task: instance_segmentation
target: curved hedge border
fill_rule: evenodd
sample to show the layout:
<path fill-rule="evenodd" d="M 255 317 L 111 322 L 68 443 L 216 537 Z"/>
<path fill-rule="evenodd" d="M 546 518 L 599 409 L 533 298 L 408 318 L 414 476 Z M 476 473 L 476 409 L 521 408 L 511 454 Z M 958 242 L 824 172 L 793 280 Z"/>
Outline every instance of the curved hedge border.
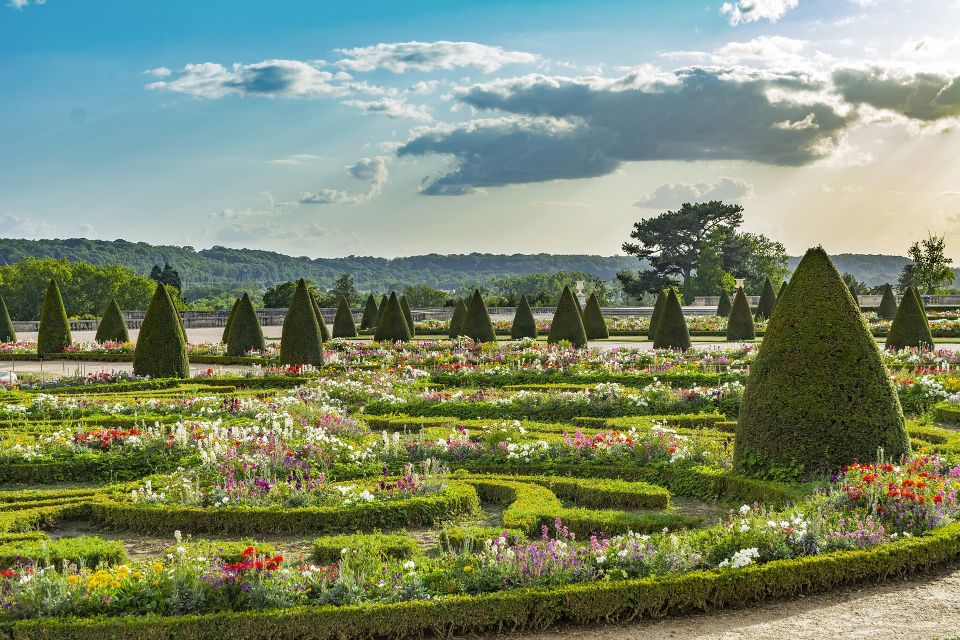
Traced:
<path fill-rule="evenodd" d="M 504 373 L 483 373 L 479 372 L 459 373 L 433 372 L 430 379 L 432 383 L 452 387 L 463 387 L 496 388 L 510 386 L 528 386 L 547 387 L 557 384 L 577 385 L 603 383 L 617 383 L 628 387 L 641 388 L 649 385 L 656 381 L 678 388 L 692 386 L 717 386 L 725 382 L 746 380 L 746 372 L 734 370 L 722 373 L 692 372 L 632 373 L 579 373 L 517 370 Z"/>
<path fill-rule="evenodd" d="M 79 454 L 68 459 L 45 462 L 6 463 L 0 466 L 0 484 L 49 484 L 53 483 L 101 480 L 108 481 L 127 481 L 154 474 L 171 471 L 182 464 L 186 456 L 179 456 L 166 451 L 151 456 L 98 453 Z"/>

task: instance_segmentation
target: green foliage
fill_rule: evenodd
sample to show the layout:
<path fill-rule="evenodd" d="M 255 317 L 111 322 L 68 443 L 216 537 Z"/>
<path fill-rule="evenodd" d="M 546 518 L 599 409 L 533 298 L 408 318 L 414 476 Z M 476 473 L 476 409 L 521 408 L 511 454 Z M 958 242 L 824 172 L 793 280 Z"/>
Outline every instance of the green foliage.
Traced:
<path fill-rule="evenodd" d="M 655 338 L 657 326 L 659 323 L 667 297 L 667 293 L 665 290 L 661 290 L 657 298 L 653 308 L 648 330 L 648 339 L 652 340 Z"/>
<path fill-rule="evenodd" d="M 467 311 L 467 306 L 463 299 L 459 299 L 456 304 L 453 311 L 449 327 L 449 332 L 448 336 L 450 339 L 454 339 L 461 335 L 462 327 Z"/>
<path fill-rule="evenodd" d="M 511 328 L 511 339 L 516 340 L 524 338 L 535 338 L 539 335 L 536 322 L 526 295 L 521 295 L 520 299 Z"/>
<path fill-rule="evenodd" d="M 314 540 L 312 546 L 311 561 L 322 566 L 340 563 L 343 549 L 372 548 L 383 558 L 387 558 L 404 560 L 419 555 L 419 548 L 417 542 L 407 534 L 385 534 L 376 532 L 369 534 L 351 534 L 321 537 Z"/>
<path fill-rule="evenodd" d="M 934 294 L 947 292 L 954 279 L 954 275 L 951 267 L 952 259 L 945 256 L 945 236 L 934 236 L 928 233 L 928 237 L 912 244 L 908 251 L 908 255 L 912 261 L 911 274 L 914 284 L 926 294 Z"/>
<path fill-rule="evenodd" d="M 755 316 L 757 320 L 771 319 L 777 299 L 771 282 L 768 278 L 765 279 L 756 310 Z"/>
<path fill-rule="evenodd" d="M 37 351 L 39 355 L 55 354 L 63 351 L 72 344 L 72 337 L 69 322 L 59 288 L 55 280 L 51 279 L 48 284 L 40 316 Z"/>
<path fill-rule="evenodd" d="M 900 304 L 897 310 L 886 339 L 886 348 L 890 349 L 919 348 L 934 349 L 934 342 L 927 317 L 915 289 L 911 288 L 904 293 Z"/>
<path fill-rule="evenodd" d="M 733 341 L 754 340 L 756 336 L 755 331 L 754 319 L 746 296 L 742 287 L 737 290 L 727 325 L 727 332 L 726 336 L 728 341 Z"/>
<path fill-rule="evenodd" d="M 97 330 L 95 337 L 95 341 L 99 343 L 110 342 L 129 342 L 130 340 L 127 324 L 120 308 L 115 299 L 111 298 L 107 304 Z"/>
<path fill-rule="evenodd" d="M 278 283 L 267 289 L 262 295 L 264 307 L 269 308 L 286 308 L 290 306 L 294 294 L 299 284 L 299 280 Z M 307 282 L 308 291 L 314 298 L 320 295 L 315 286 L 311 283 Z"/>
<path fill-rule="evenodd" d="M 485 303 L 479 290 L 475 290 L 469 302 L 461 329 L 460 334 L 470 338 L 476 342 L 497 342 L 496 334 Z"/>
<path fill-rule="evenodd" d="M 233 304 L 230 312 L 225 323 L 221 341 L 226 344 L 229 338 L 229 334 L 231 325 L 236 315 L 236 312 L 240 302 L 240 298 L 238 296 Z"/>
<path fill-rule="evenodd" d="M 776 296 L 773 313 L 777 312 L 776 311 L 777 304 L 782 296 L 783 296 L 788 286 L 788 283 L 785 279 L 781 284 Z"/>
<path fill-rule="evenodd" d="M 588 340 L 606 339 L 610 337 L 604 317 L 597 298 L 595 294 L 591 294 L 587 302 L 583 315 L 583 321 L 584 327 Z"/>
<path fill-rule="evenodd" d="M 189 362 L 186 349 L 185 333 L 182 324 L 165 285 L 157 284 L 153 298 L 149 306 L 140 329 L 133 358 L 133 372 L 139 376 L 149 376 L 153 378 L 189 378 Z"/>
<path fill-rule="evenodd" d="M 411 339 L 410 330 L 395 292 L 392 292 L 388 300 L 380 306 L 378 321 L 374 337 L 376 341 L 405 342 Z"/>
<path fill-rule="evenodd" d="M 7 342 L 17 342 L 16 332 L 14 328 L 12 320 L 8 312 L 6 305 L 2 296 L 0 296 L 0 343 Z"/>
<path fill-rule="evenodd" d="M 64 562 L 94 567 L 101 563 L 112 564 L 119 564 L 127 561 L 127 554 L 122 542 L 114 540 L 109 541 L 95 536 L 78 536 L 55 539 L 29 540 L 11 541 L 0 545 L 0 567 L 12 566 L 18 559 L 28 559 L 35 560 L 38 566 L 52 566 L 59 569 Z"/>
<path fill-rule="evenodd" d="M 266 345 L 260 324 L 249 295 L 245 292 L 235 310 L 235 316 L 230 326 L 230 331 L 227 342 L 227 356 L 241 356 L 252 350 L 261 351 L 266 350 Z"/>
<path fill-rule="evenodd" d="M 334 320 L 333 326 L 332 337 L 337 338 L 356 338 L 358 334 L 357 329 L 349 303 L 345 297 L 341 297 L 338 306 Z"/>
<path fill-rule="evenodd" d="M 450 298 L 448 293 L 425 284 L 415 284 L 403 288 L 403 297 L 407 299 L 408 303 L 415 308 L 435 308 L 445 306 Z"/>
<path fill-rule="evenodd" d="M 401 295 L 399 299 L 400 306 L 405 320 L 410 330 L 411 337 L 415 336 L 416 334 L 414 321 L 409 303 L 405 295 Z"/>
<path fill-rule="evenodd" d="M 193 551 L 204 557 L 215 557 L 220 559 L 225 563 L 233 563 L 240 562 L 244 559 L 242 554 L 248 547 L 254 547 L 259 554 L 269 556 L 276 555 L 276 549 L 272 544 L 248 539 L 233 541 L 198 539 L 200 540 L 183 541 L 182 546 L 189 552 Z M 176 545 L 164 549 L 164 555 L 176 555 L 178 551 Z"/>
<path fill-rule="evenodd" d="M 691 344 L 688 330 L 680 301 L 675 290 L 671 289 L 667 295 L 662 312 L 657 324 L 656 334 L 653 341 L 653 348 L 658 349 L 676 349 L 684 351 L 690 348 Z"/>
<path fill-rule="evenodd" d="M 616 294 L 615 290 L 610 284 L 593 274 L 580 271 L 557 271 L 546 273 L 532 273 L 502 278 L 495 281 L 493 287 L 496 294 L 502 298 L 502 303 L 506 306 L 519 306 L 521 297 L 526 296 L 531 306 L 548 306 L 553 304 L 557 290 L 561 290 L 565 286 L 574 287 L 577 281 L 584 281 L 584 293 L 595 294 L 602 305 L 611 304 Z"/>
<path fill-rule="evenodd" d="M 729 317 L 732 309 L 732 304 L 729 295 L 725 289 L 721 291 L 717 311 L 717 316 L 722 317 Z"/>
<path fill-rule="evenodd" d="M 360 330 L 366 330 L 375 329 L 379 310 L 374 296 L 370 294 L 367 299 L 362 316 L 361 315 Z"/>
<path fill-rule="evenodd" d="M 876 460 L 880 448 L 888 460 L 898 460 L 910 451 L 899 401 L 862 314 L 824 249 L 817 247 L 808 251 L 795 272 L 775 315 L 770 321 L 747 382 L 735 438 L 734 467 L 738 472 L 767 477 L 785 473 L 808 477 L 834 472 L 838 467 L 856 461 L 864 462 Z"/>
<path fill-rule="evenodd" d="M 582 317 L 577 307 L 576 300 L 569 287 L 565 286 L 562 291 L 551 325 L 548 337 L 548 343 L 556 343 L 562 341 L 567 341 L 577 347 L 587 347 L 587 337 Z"/>
<path fill-rule="evenodd" d="M 326 297 L 325 304 L 330 305 L 333 303 L 328 301 L 338 301 L 342 298 L 346 298 L 349 306 L 361 299 L 353 276 L 348 273 L 342 273 L 334 280 L 333 284 Z"/>
<path fill-rule="evenodd" d="M 330 333 L 316 297 L 311 294 L 310 300 L 318 326 L 318 331 L 321 343 L 328 342 L 331 338 Z"/>
<path fill-rule="evenodd" d="M 878 316 L 883 319 L 887 319 L 891 320 L 897 315 L 898 305 L 892 287 L 889 283 L 884 285 L 882 297 L 878 311 Z"/>
<path fill-rule="evenodd" d="M 296 287 L 283 323 L 281 337 L 280 360 L 281 364 L 308 364 L 317 366 L 323 363 L 323 349 L 315 302 L 308 289 L 306 282 L 301 278 Z"/>

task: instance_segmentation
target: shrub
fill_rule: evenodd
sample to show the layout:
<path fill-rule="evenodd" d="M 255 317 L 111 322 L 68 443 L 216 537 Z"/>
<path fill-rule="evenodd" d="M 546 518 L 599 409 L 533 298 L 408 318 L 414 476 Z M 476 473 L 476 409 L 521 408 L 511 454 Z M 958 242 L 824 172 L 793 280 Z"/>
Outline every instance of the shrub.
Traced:
<path fill-rule="evenodd" d="M 515 314 L 511 328 L 511 339 L 516 340 L 524 338 L 536 338 L 538 335 L 537 325 L 526 295 L 522 295 Z"/>
<path fill-rule="evenodd" d="M 496 342 L 496 334 L 485 303 L 478 289 L 476 288 L 469 302 L 460 333 L 476 342 Z"/>
<path fill-rule="evenodd" d="M 58 286 L 54 279 L 50 279 L 41 312 L 38 336 L 38 345 L 37 350 L 39 355 L 62 353 L 66 348 L 72 344 L 72 337 L 69 322 L 60 291 Z"/>
<path fill-rule="evenodd" d="M 115 298 L 111 298 L 104 311 L 95 336 L 95 341 L 99 343 L 108 342 L 129 342 L 130 340 L 128 329 L 123 315 Z"/>
<path fill-rule="evenodd" d="M 762 290 L 755 313 L 755 317 L 759 320 L 772 318 L 774 307 L 776 306 L 777 298 L 772 286 L 770 279 L 766 278 L 764 282 Z"/>
<path fill-rule="evenodd" d="M 754 340 L 756 336 L 753 316 L 750 309 L 749 303 L 742 287 L 737 290 L 728 322 L 726 337 L 728 341 Z"/>
<path fill-rule="evenodd" d="M 657 325 L 659 321 L 667 295 L 665 290 L 661 290 L 657 298 L 651 314 L 650 322 L 648 330 L 648 339 L 652 340 L 655 338 Z"/>
<path fill-rule="evenodd" d="M 16 342 L 17 340 L 15 331 L 12 320 L 2 296 L 0 296 L 0 343 L 5 342 Z"/>
<path fill-rule="evenodd" d="M 280 364 L 303 364 L 320 365 L 323 360 L 323 349 L 315 304 L 304 280 L 300 279 L 292 297 L 283 324 L 281 336 Z"/>
<path fill-rule="evenodd" d="M 770 321 L 746 384 L 735 438 L 734 469 L 757 476 L 813 476 L 855 461 L 875 461 L 880 447 L 887 459 L 898 460 L 910 451 L 899 400 L 883 364 L 879 350 L 854 299 L 824 250 L 819 247 L 808 250 L 795 271 L 776 314 Z"/>
<path fill-rule="evenodd" d="M 419 547 L 416 541 L 408 535 L 402 534 L 386 534 L 376 532 L 369 534 L 349 534 L 323 537 L 313 540 L 311 558 L 313 562 L 322 565 L 336 564 L 340 562 L 343 549 L 362 547 L 373 547 L 382 557 L 403 560 L 419 554 Z"/>
<path fill-rule="evenodd" d="M 887 349 L 901 349 L 910 347 L 932 349 L 934 344 L 929 325 L 925 312 L 915 290 L 911 288 L 904 293 L 887 336 L 886 345 Z"/>
<path fill-rule="evenodd" d="M 588 340 L 606 339 L 610 337 L 605 320 L 595 293 L 591 293 L 583 314 L 583 322 Z"/>
<path fill-rule="evenodd" d="M 390 296 L 386 303 L 380 307 L 377 326 L 374 337 L 376 341 L 406 342 L 410 340 L 411 334 L 395 291 Z"/>
<path fill-rule="evenodd" d="M 462 325 L 467 311 L 467 307 L 464 301 L 460 298 L 455 305 L 449 327 L 449 334 L 450 339 L 454 339 L 461 335 Z"/>
<path fill-rule="evenodd" d="M 189 365 L 183 328 L 171 298 L 165 285 L 158 283 L 140 329 L 133 358 L 133 370 L 136 375 L 157 378 L 189 378 Z"/>
<path fill-rule="evenodd" d="M 898 307 L 892 286 L 888 283 L 884 285 L 882 297 L 878 310 L 878 316 L 883 319 L 893 320 L 896 315 Z"/>
<path fill-rule="evenodd" d="M 375 329 L 377 323 L 378 307 L 376 302 L 372 294 L 369 294 L 367 300 L 363 313 L 361 317 L 360 328 L 362 330 L 366 330 Z"/>
<path fill-rule="evenodd" d="M 666 300 L 663 306 L 662 314 L 658 321 L 656 334 L 653 343 L 654 349 L 677 349 L 685 351 L 691 347 L 690 337 L 680 302 L 675 290 L 671 289 L 666 295 Z"/>
<path fill-rule="evenodd" d="M 230 325 L 226 351 L 228 356 L 241 356 L 251 350 L 262 351 L 266 349 L 266 345 L 260 324 L 248 293 L 245 292 L 236 307 L 233 320 Z"/>
<path fill-rule="evenodd" d="M 182 546 L 187 549 L 195 552 L 199 555 L 218 558 L 225 563 L 233 563 L 240 562 L 244 559 L 243 554 L 247 548 L 254 547 L 260 555 L 274 556 L 277 552 L 273 544 L 247 539 L 235 541 L 213 540 L 201 540 L 183 541 Z M 164 555 L 177 554 L 177 546 L 171 546 L 164 550 Z"/>
<path fill-rule="evenodd" d="M 581 315 L 576 307 L 576 300 L 569 287 L 565 286 L 562 292 L 553 318 L 548 336 L 548 342 L 553 343 L 564 341 L 568 341 L 577 347 L 587 347 L 587 338 Z"/>
<path fill-rule="evenodd" d="M 788 284 L 785 279 L 781 284 L 781 285 L 777 293 L 776 300 L 775 298 L 773 313 L 775 313 L 777 304 L 779 300 L 784 294 L 787 288 Z"/>
<path fill-rule="evenodd" d="M 236 311 L 240 301 L 239 296 L 235 301 L 228 316 L 227 320 L 224 326 L 224 329 L 221 341 L 226 344 L 229 338 L 229 334 L 231 325 L 235 317 Z"/>
<path fill-rule="evenodd" d="M 729 317 L 732 309 L 732 306 L 730 298 L 726 290 L 722 290 L 721 292 L 717 310 L 717 316 L 722 317 Z"/>
<path fill-rule="evenodd" d="M 405 320 L 410 330 L 410 335 L 412 339 L 416 334 L 414 321 L 409 303 L 405 295 L 401 295 L 399 299 L 399 303 Z"/>
<path fill-rule="evenodd" d="M 74 564 L 83 564 L 89 567 L 96 567 L 99 563 L 118 564 L 127 561 L 127 554 L 121 541 L 110 541 L 94 536 L 62 537 L 56 540 L 25 540 L 13 541 L 0 545 L 0 567 L 12 566 L 19 558 L 36 560 L 40 566 L 53 566 L 59 568 L 64 561 Z"/>
<path fill-rule="evenodd" d="M 332 337 L 337 338 L 356 338 L 358 334 L 357 329 L 350 306 L 346 298 L 341 296 L 334 320 L 333 327 Z"/>
<path fill-rule="evenodd" d="M 310 296 L 311 305 L 318 325 L 318 335 L 319 333 L 321 343 L 328 342 L 331 338 L 330 333 L 316 298 L 311 295 Z"/>

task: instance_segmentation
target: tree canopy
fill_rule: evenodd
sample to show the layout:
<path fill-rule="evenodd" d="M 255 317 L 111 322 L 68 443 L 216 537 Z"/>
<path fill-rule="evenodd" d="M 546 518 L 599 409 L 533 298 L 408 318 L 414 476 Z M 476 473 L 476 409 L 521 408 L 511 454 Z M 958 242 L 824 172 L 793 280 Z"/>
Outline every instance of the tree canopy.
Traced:
<path fill-rule="evenodd" d="M 954 281 L 954 276 L 951 266 L 953 260 L 945 255 L 945 237 L 928 234 L 927 238 L 914 242 L 907 251 L 912 263 L 904 266 L 898 286 L 902 294 L 907 287 L 915 286 L 924 294 L 930 295 L 947 292 Z"/>

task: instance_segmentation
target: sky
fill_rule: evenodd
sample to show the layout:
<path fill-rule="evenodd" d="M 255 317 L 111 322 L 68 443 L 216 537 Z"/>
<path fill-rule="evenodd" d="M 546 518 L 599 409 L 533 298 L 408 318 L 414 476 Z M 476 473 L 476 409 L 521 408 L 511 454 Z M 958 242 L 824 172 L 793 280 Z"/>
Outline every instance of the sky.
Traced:
<path fill-rule="evenodd" d="M 0 237 L 125 239 L 160 244 L 243 247 L 314 257 L 484 252 L 618 254 L 634 223 L 688 202 L 719 199 L 744 205 L 744 228 L 783 242 L 792 256 L 818 244 L 832 252 L 905 254 L 909 243 L 930 233 L 946 235 L 948 254 L 960 260 L 960 0 L 803 0 L 546 2 L 483 0 L 340 3 L 260 1 L 0 0 L 0 169 Z"/>

